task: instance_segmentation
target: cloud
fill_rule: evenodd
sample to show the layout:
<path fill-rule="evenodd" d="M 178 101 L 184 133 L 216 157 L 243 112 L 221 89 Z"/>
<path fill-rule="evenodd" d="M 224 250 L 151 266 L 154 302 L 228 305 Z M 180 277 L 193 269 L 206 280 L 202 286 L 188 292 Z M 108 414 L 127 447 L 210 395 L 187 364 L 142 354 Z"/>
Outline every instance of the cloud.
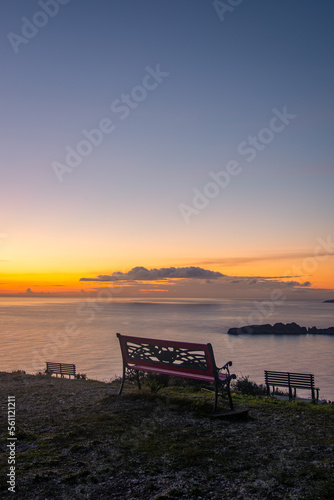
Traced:
<path fill-rule="evenodd" d="M 255 256 L 236 257 L 216 258 L 208 259 L 201 261 L 191 262 L 200 265 L 216 265 L 228 267 L 237 266 L 248 264 L 270 261 L 294 260 L 297 259 L 311 258 L 315 256 L 314 251 L 301 251 L 299 252 L 295 252 L 276 254 L 267 254 Z M 321 249 L 317 255 L 320 256 L 325 256 L 329 257 L 333 255 L 327 254 L 325 249 Z"/>
<path fill-rule="evenodd" d="M 275 282 L 278 284 L 281 284 L 282 286 L 298 288 L 303 287 L 309 287 L 313 284 L 311 282 L 307 281 L 306 281 L 302 283 L 299 282 L 294 280 L 289 280 L 291 281 L 279 281 Z M 275 283 L 274 281 L 268 281 L 268 283 Z"/>
<path fill-rule="evenodd" d="M 301 283 L 295 286 L 304 287 L 309 287 L 313 284 L 311 282 L 307 281 L 303 283 Z"/>
<path fill-rule="evenodd" d="M 171 279 L 217 279 L 224 276 L 222 273 L 204 269 L 203 268 L 191 266 L 192 267 L 181 267 L 177 268 L 173 267 L 156 269 L 148 269 L 144 267 L 136 267 L 125 273 L 115 272 L 110 275 L 99 275 L 94 278 L 81 278 L 80 281 L 98 281 L 102 282 L 123 281 L 151 281 Z"/>

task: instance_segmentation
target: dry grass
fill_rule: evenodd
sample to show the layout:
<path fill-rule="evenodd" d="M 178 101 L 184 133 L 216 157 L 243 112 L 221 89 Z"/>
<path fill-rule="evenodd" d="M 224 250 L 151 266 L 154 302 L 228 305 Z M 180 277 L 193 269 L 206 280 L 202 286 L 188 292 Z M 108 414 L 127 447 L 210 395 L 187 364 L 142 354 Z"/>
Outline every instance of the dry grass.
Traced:
<path fill-rule="evenodd" d="M 165 388 L 154 394 L 147 388 L 140 391 L 128 387 L 122 397 L 117 396 L 117 385 L 87 380 L 72 380 L 14 373 L 0 373 L 1 405 L 1 472 L 0 495 L 3 499 L 11 494 L 7 491 L 8 455 L 6 445 L 7 433 L 7 394 L 16 396 L 16 433 L 17 439 L 16 472 L 17 490 L 15 498 L 20 499 L 159 499 L 327 499 L 334 496 L 333 468 L 334 462 L 334 411 L 331 405 L 316 406 L 310 404 L 284 403 L 274 399 L 235 397 L 236 404 L 248 404 L 250 417 L 245 420 L 219 420 L 210 418 L 212 407 L 212 395 L 187 388 Z"/>

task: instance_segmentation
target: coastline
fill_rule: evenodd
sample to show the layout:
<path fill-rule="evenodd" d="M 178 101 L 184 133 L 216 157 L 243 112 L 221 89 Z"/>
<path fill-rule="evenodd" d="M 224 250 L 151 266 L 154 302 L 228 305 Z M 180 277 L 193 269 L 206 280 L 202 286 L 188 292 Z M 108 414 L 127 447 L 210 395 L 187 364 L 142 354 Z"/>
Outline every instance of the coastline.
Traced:
<path fill-rule="evenodd" d="M 325 328 L 309 327 L 305 327 L 301 326 L 294 322 L 285 324 L 280 322 L 273 325 L 269 324 L 255 325 L 248 325 L 236 328 L 235 327 L 231 328 L 227 331 L 227 334 L 232 335 L 334 335 L 334 327 Z"/>

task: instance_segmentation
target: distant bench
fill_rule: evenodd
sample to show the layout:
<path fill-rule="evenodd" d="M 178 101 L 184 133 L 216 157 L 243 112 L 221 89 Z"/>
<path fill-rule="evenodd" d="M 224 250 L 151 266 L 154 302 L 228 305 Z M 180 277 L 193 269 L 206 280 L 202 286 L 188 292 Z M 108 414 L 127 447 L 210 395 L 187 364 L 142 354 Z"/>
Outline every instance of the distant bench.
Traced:
<path fill-rule="evenodd" d="M 274 387 L 273 388 L 273 395 L 276 386 L 283 387 L 287 387 L 289 390 L 289 400 L 296 398 L 296 389 L 307 389 L 311 390 L 312 399 L 315 399 L 315 390 L 317 394 L 316 399 L 318 402 L 319 396 L 319 389 L 314 386 L 314 374 L 307 374 L 287 372 L 271 371 L 265 371 L 265 383 L 267 387 L 267 395 L 270 396 L 270 386 Z M 292 397 L 292 389 L 294 389 L 294 394 Z"/>
<path fill-rule="evenodd" d="M 60 363 L 50 362 L 46 362 L 46 373 L 50 375 L 55 374 L 56 374 L 58 378 L 58 373 L 62 377 L 65 375 L 69 376 L 70 379 L 72 377 L 70 376 L 76 377 L 76 366 L 73 364 Z"/>
<path fill-rule="evenodd" d="M 216 366 L 212 347 L 210 343 L 206 344 L 202 344 L 185 342 L 125 336 L 117 333 L 120 345 L 123 361 L 123 375 L 119 395 L 121 395 L 123 388 L 126 375 L 126 370 L 135 370 L 138 386 L 140 390 L 139 371 L 153 372 L 173 376 L 188 378 L 214 384 L 215 394 L 213 412 L 217 409 L 218 392 L 220 388 L 222 392 L 221 395 L 223 398 L 223 392 L 225 388 L 229 399 L 231 411 L 233 408 L 233 403 L 230 391 L 230 381 L 236 378 L 235 374 L 230 374 L 228 366 L 232 366 L 232 362 L 230 361 L 220 368 Z M 224 374 L 220 370 L 225 370 Z"/>

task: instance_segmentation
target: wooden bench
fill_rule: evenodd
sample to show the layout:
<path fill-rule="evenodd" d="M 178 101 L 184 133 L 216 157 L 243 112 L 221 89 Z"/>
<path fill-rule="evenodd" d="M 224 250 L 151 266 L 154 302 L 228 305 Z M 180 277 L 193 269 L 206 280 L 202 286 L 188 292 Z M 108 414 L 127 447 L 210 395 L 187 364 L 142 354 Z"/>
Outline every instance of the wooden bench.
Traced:
<path fill-rule="evenodd" d="M 62 378 L 65 375 L 69 376 L 70 379 L 72 375 L 75 379 L 76 376 L 76 366 L 73 364 L 60 363 L 52 362 L 46 362 L 46 373 L 50 375 L 55 374 L 58 378 L 58 373 Z"/>
<path fill-rule="evenodd" d="M 306 374 L 289 372 L 269 371 L 265 371 L 265 382 L 267 389 L 267 395 L 270 396 L 270 386 L 274 387 L 273 388 L 273 396 L 275 391 L 275 387 L 287 387 L 289 390 L 289 400 L 296 399 L 296 389 L 307 389 L 311 390 L 312 399 L 315 399 L 315 390 L 317 394 L 316 399 L 318 402 L 319 396 L 319 389 L 314 386 L 314 374 Z M 292 389 L 294 389 L 294 394 L 292 397 Z"/>
<path fill-rule="evenodd" d="M 221 389 L 221 395 L 223 398 L 225 388 L 228 396 L 231 410 L 233 410 L 233 403 L 230 390 L 230 381 L 236 378 L 235 374 L 230 374 L 229 369 L 232 364 L 231 360 L 222 367 L 217 369 L 211 344 L 202 344 L 176 341 L 164 340 L 126 336 L 117 333 L 120 345 L 123 361 L 123 372 L 122 381 L 119 393 L 121 396 L 126 376 L 126 370 L 135 371 L 139 390 L 140 388 L 139 371 L 151 372 L 192 379 L 214 384 L 215 394 L 213 412 L 217 409 L 218 391 Z"/>

